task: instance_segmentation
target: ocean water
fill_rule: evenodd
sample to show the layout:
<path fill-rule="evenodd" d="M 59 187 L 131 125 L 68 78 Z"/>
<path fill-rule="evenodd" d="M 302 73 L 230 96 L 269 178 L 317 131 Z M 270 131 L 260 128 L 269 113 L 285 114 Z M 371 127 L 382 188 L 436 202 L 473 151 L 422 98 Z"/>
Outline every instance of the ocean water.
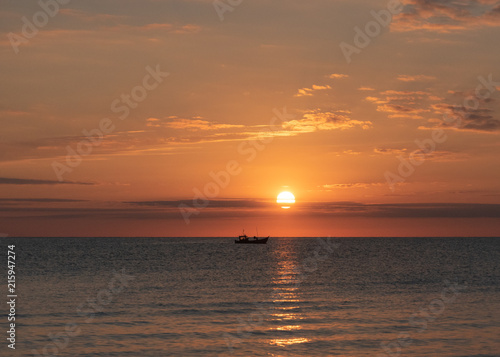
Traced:
<path fill-rule="evenodd" d="M 500 238 L 270 238 L 268 245 L 237 245 L 229 238 L 10 238 L 1 241 L 16 244 L 17 306 L 16 352 L 8 350 L 5 338 L 0 355 L 29 356 L 475 356 L 500 356 Z M 2 327 L 8 326 L 4 313 Z"/>

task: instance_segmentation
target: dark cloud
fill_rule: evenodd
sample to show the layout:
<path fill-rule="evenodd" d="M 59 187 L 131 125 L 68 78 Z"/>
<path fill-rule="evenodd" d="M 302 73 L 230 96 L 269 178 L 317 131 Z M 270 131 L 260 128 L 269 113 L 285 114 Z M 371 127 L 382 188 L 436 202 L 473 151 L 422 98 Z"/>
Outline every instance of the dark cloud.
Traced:
<path fill-rule="evenodd" d="M 214 208 L 259 208 L 272 207 L 275 203 L 271 202 L 252 200 L 239 200 L 212 200 L 208 201 L 207 207 Z M 123 202 L 125 203 L 134 205 L 154 207 L 177 208 L 181 205 L 185 205 L 193 207 L 195 203 L 193 200 L 175 200 L 171 201 L 137 201 Z M 203 201 L 199 200 L 195 202 L 198 205 L 204 205 Z"/>
<path fill-rule="evenodd" d="M 95 185 L 95 183 L 85 182 L 64 181 L 46 180 L 30 179 L 8 178 L 0 178 L 0 184 L 13 185 L 57 185 L 62 184 L 85 185 Z"/>
<path fill-rule="evenodd" d="M 495 131 L 500 130 L 500 121 L 496 119 L 491 115 L 486 115 L 476 111 L 475 110 L 472 114 L 468 115 L 462 128 L 466 130 L 487 131 Z"/>
<path fill-rule="evenodd" d="M 500 120 L 496 119 L 491 114 L 493 110 L 487 109 L 478 109 L 474 110 L 470 109 L 462 112 L 452 111 L 452 117 L 457 118 L 456 120 L 453 120 L 448 123 L 444 121 L 439 125 L 444 128 L 454 128 L 458 130 L 474 131 L 483 132 L 494 132 L 500 130 Z"/>
<path fill-rule="evenodd" d="M 112 206 L 102 207 L 102 203 L 93 205 L 90 201 L 85 202 L 85 206 L 52 206 L 54 202 L 62 205 L 78 200 L 50 199 L 26 199 L 25 204 L 21 204 L 24 199 L 19 199 L 18 205 L 10 206 L 8 201 L 4 207 L 0 207 L 1 216 L 16 219 L 32 217 L 58 219 L 86 219 L 151 220 L 166 219 L 183 220 L 179 207 L 182 204 L 197 209 L 198 214 L 192 214 L 191 219 L 239 218 L 258 217 L 281 215 L 283 212 L 274 201 L 237 199 L 233 200 L 211 200 L 206 208 L 196 207 L 192 200 L 116 202 Z M 293 208 L 287 211 L 287 216 L 306 217 L 369 217 L 392 218 L 500 218 L 500 204 L 448 203 L 419 203 L 397 204 L 367 204 L 346 201 L 344 202 L 306 202 L 296 203 Z"/>
<path fill-rule="evenodd" d="M 409 218 L 413 217 L 417 218 L 428 217 L 500 217 L 500 204 L 471 204 L 449 203 L 397 204 L 367 204 L 345 201 L 347 202 L 313 202 L 295 203 L 294 210 L 287 212 L 291 214 L 306 215 L 358 216 L 377 217 L 405 217 Z M 242 200 L 210 200 L 207 208 L 216 208 L 225 209 L 230 208 L 236 211 L 226 212 L 220 214 L 225 216 L 234 214 L 238 215 L 237 211 L 239 209 L 276 208 L 276 203 L 272 201 Z M 151 201 L 127 202 L 135 205 L 173 208 L 178 208 L 179 204 L 184 204 L 193 207 L 193 200 L 181 200 L 177 201 Z"/>
<path fill-rule="evenodd" d="M 53 203 L 58 202 L 56 203 L 71 202 L 84 202 L 87 200 L 67 199 L 62 199 L 42 198 L 0 198 L 0 202 L 32 202 L 49 203 Z"/>
<path fill-rule="evenodd" d="M 437 217 L 444 218 L 476 218 L 480 217 L 485 218 L 496 218 L 500 217 L 500 204 L 471 204 L 449 203 L 424 203 L 420 204 L 392 204 L 370 205 L 373 210 L 370 215 L 372 216 L 387 217 L 427 218 Z"/>
<path fill-rule="evenodd" d="M 463 131 L 486 132 L 495 132 L 500 131 L 500 120 L 495 117 L 495 111 L 490 103 L 496 101 L 492 98 L 482 99 L 478 99 L 472 91 L 451 91 L 452 96 L 449 100 L 433 104 L 431 107 L 434 113 L 439 119 L 433 118 L 428 121 L 434 123 L 431 127 L 422 126 L 418 129 L 431 129 L 436 128 L 447 129 L 451 129 Z M 449 101 L 461 100 L 463 104 L 471 96 L 482 106 L 475 109 L 468 107 L 464 105 L 450 104 Z"/>
<path fill-rule="evenodd" d="M 422 114 L 429 112 L 429 101 L 435 100 L 435 97 L 428 92 L 420 91 L 407 91 L 387 90 L 380 93 L 380 97 L 371 96 L 364 98 L 368 101 L 377 104 L 377 111 L 387 113 L 389 118 L 398 118 L 423 119 Z"/>
<path fill-rule="evenodd" d="M 456 31 L 461 31 L 475 28 L 500 26 L 500 5 L 495 0 L 472 0 L 468 1 L 448 0 L 406 0 L 403 12 L 397 16 L 391 25 L 391 29 L 395 31 L 409 31 L 422 30 L 445 33 Z"/>

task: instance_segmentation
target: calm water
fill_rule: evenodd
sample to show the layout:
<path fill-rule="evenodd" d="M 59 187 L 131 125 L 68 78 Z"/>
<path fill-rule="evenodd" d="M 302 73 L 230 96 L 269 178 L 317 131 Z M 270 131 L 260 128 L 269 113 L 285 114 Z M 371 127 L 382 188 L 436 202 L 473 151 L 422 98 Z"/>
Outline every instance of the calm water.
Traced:
<path fill-rule="evenodd" d="M 350 238 L 319 241 L 315 238 L 273 238 L 266 246 L 235 245 L 230 238 L 39 239 L 3 239 L 17 244 L 18 312 L 17 350 L 11 355 L 5 344 L 0 347 L 0 355 L 33 356 L 35 349 L 40 355 L 67 356 L 443 356 L 500 356 L 500 238 L 453 238 L 441 239 L 413 238 Z M 7 323 L 3 317 L 2 330 Z"/>

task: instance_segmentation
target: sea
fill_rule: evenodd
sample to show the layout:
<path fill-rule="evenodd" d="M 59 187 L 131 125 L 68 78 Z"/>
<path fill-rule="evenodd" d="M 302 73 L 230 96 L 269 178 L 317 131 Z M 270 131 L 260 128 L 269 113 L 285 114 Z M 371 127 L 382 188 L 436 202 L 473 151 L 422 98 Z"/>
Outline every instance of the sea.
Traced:
<path fill-rule="evenodd" d="M 264 356 L 442 356 L 479 357 L 500 356 L 500 238 L 312 238 L 271 237 L 266 245 L 234 244 L 234 238 L 209 238 L 3 238 L 2 246 L 12 245 L 16 255 L 15 318 L 15 350 L 8 347 L 8 304 L 3 302 L 1 328 L 4 335 L 0 356 Z M 7 280 L 4 272 L 4 298 L 7 303 Z"/>

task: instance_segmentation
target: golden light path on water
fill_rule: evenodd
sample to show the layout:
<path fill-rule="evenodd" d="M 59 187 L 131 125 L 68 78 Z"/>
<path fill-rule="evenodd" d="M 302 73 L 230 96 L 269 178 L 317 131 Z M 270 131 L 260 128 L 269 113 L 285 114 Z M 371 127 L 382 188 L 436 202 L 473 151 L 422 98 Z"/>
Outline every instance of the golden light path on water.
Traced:
<path fill-rule="evenodd" d="M 275 307 L 275 311 L 271 314 L 272 320 L 279 323 L 279 326 L 270 328 L 270 330 L 283 331 L 297 331 L 303 328 L 299 321 L 305 318 L 301 314 L 296 312 L 300 309 L 299 303 L 300 299 L 297 293 L 298 285 L 295 271 L 296 263 L 294 260 L 280 260 L 277 265 L 276 276 L 273 280 L 275 285 L 273 296 L 273 303 Z M 276 338 L 269 340 L 269 344 L 282 347 L 295 344 L 305 343 L 312 340 L 304 337 L 290 337 L 288 338 Z"/>

